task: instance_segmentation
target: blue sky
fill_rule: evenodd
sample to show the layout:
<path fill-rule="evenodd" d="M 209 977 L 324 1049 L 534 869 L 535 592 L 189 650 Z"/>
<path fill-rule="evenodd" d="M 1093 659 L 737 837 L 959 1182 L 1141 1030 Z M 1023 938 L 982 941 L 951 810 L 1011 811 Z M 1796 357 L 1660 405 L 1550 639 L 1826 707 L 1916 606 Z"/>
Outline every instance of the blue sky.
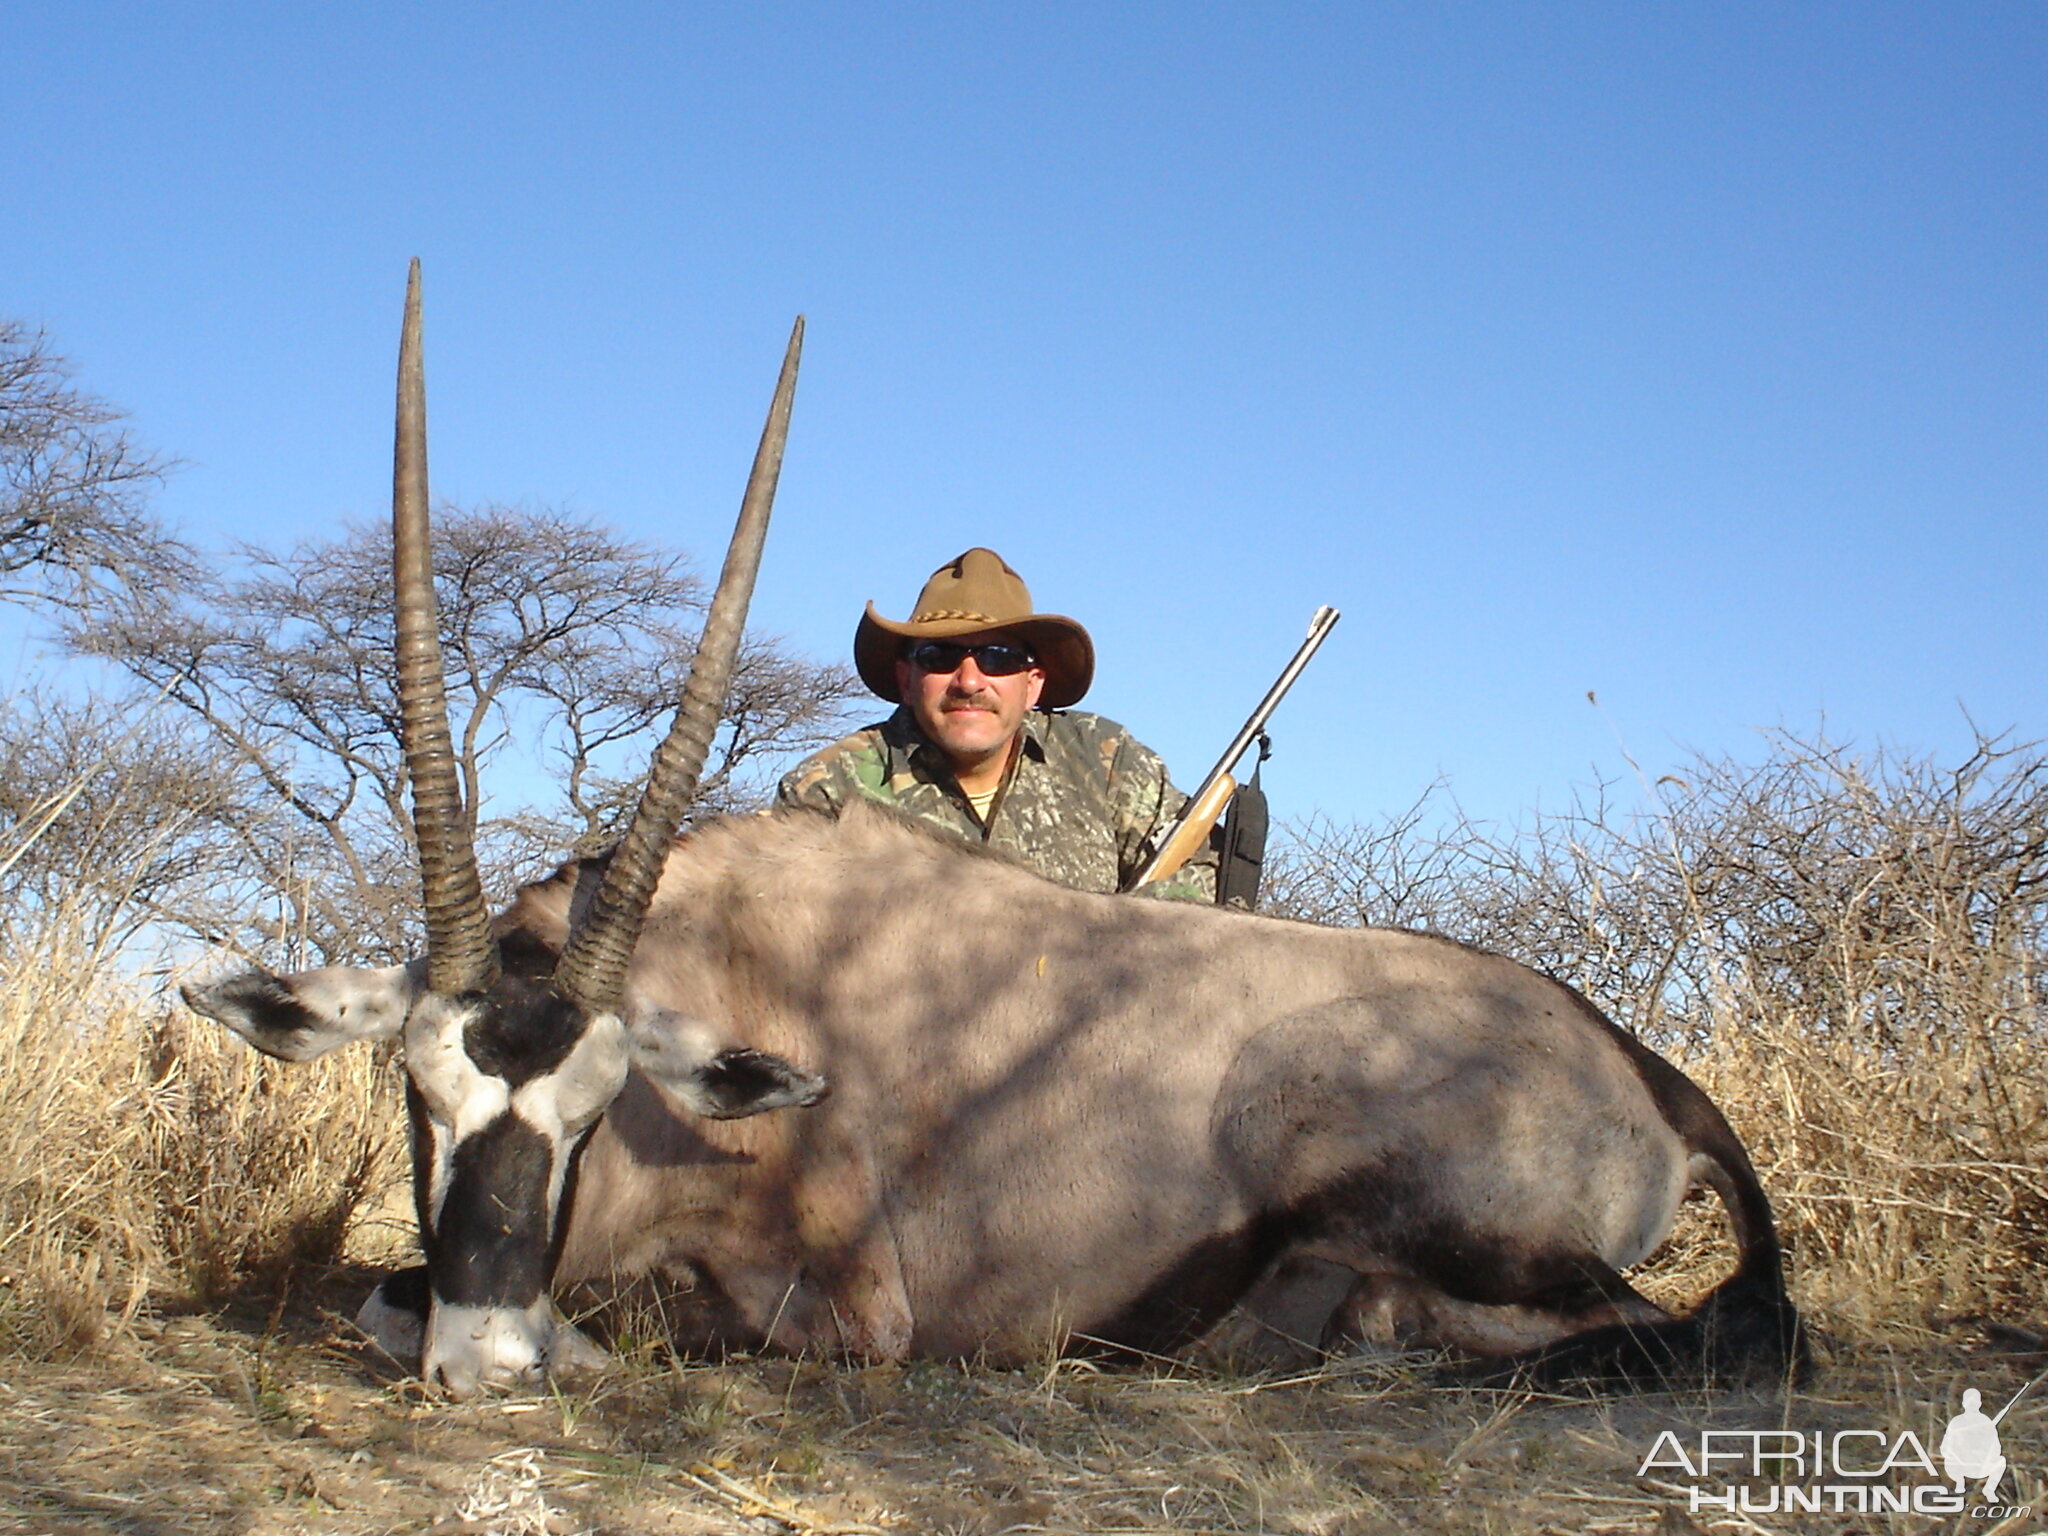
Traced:
<path fill-rule="evenodd" d="M 1481 817 L 1562 804 L 1575 782 L 1665 770 L 1693 748 L 1753 756 L 1776 724 L 1954 756 L 1969 727 L 2048 733 L 2040 667 L 2048 457 L 2048 9 L 2038 5 L 872 4 L 54 6 L 0 3 L 0 136 L 10 146 L 0 234 L 0 312 L 41 323 L 148 441 L 188 460 L 159 509 L 200 540 L 317 538 L 386 504 L 392 356 L 406 258 L 424 259 L 436 495 L 567 504 L 642 537 L 713 551 L 723 543 L 791 317 L 808 314 L 809 348 L 756 621 L 818 655 L 843 654 L 865 598 L 901 617 L 926 572 L 972 542 L 1002 550 L 1046 606 L 1090 625 L 1103 662 L 1090 704 L 1127 722 L 1193 783 L 1326 602 L 1346 617 L 1276 722 L 1275 811 L 1363 818 L 1404 806 L 1438 775 Z"/>

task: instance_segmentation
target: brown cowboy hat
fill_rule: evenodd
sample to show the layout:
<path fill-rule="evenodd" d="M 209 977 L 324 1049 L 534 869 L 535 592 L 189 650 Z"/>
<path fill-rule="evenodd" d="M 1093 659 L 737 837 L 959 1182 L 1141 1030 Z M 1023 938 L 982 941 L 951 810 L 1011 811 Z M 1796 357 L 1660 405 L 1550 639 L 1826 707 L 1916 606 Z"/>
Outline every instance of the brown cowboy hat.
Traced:
<path fill-rule="evenodd" d="M 909 644 L 924 639 L 959 639 L 999 629 L 1016 635 L 1031 647 L 1047 677 L 1039 705 L 1057 709 L 1074 704 L 1087 692 L 1095 665 L 1092 641 L 1083 626 L 1068 617 L 1033 613 L 1030 595 L 1022 579 L 994 551 L 977 546 L 935 571 L 922 590 L 910 620 L 900 623 L 881 618 L 870 600 L 857 628 L 853 646 L 856 669 L 871 691 L 890 702 L 902 702 L 894 666 Z"/>

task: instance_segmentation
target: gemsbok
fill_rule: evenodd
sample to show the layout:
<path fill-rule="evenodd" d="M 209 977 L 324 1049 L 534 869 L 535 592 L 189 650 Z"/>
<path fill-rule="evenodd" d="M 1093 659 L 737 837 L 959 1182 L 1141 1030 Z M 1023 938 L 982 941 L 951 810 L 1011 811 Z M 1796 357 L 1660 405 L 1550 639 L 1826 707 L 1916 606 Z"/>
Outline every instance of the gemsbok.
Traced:
<path fill-rule="evenodd" d="M 1198 1337 L 1231 1309 L 1313 1346 L 1350 1336 L 1447 1345 L 1558 1375 L 1797 1373 L 1806 1354 L 1768 1202 L 1741 1143 L 1703 1092 L 1566 986 L 1507 959 L 1409 931 L 1334 929 L 1165 902 L 1080 893 L 861 804 L 836 820 L 801 811 L 710 821 L 676 837 L 714 732 L 755 573 L 788 425 L 803 322 L 793 334 L 698 656 L 630 829 L 609 858 L 576 862 L 523 892 L 494 923 L 486 911 L 448 736 L 428 548 L 417 264 L 401 344 L 394 508 L 398 659 L 428 935 L 426 960 L 387 969 L 242 974 L 186 990 L 189 1003 L 275 1056 L 302 1060 L 354 1039 L 403 1038 L 427 1294 L 422 1369 L 452 1395 L 538 1382 L 574 1338 L 552 1311 L 554 1286 L 607 1276 L 678 1275 L 720 1304 L 729 1342 L 869 1356 L 1039 1356 L 1053 1347 L 1169 1351 Z M 1688 1190 L 1706 1184 L 1728 1209 L 1738 1250 L 1735 1272 L 1684 1318 L 1655 1307 L 1621 1275 L 1663 1241 Z"/>

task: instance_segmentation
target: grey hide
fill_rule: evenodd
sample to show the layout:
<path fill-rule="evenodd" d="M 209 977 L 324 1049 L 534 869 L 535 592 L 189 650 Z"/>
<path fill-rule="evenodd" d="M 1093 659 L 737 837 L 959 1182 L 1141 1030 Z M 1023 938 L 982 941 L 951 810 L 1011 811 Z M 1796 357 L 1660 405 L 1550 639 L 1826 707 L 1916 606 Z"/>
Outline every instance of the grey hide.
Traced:
<path fill-rule="evenodd" d="M 637 1072 L 599 1124 L 583 1155 L 558 1282 L 663 1270 L 701 1275 L 740 1341 L 868 1354 L 1029 1358 L 1096 1340 L 1146 1350 L 1178 1348 L 1247 1294 L 1313 1345 L 1347 1332 L 1505 1354 L 1605 1326 L 1666 1322 L 1616 1274 L 1662 1242 L 1689 1187 L 1710 1183 L 1729 1207 L 1742 1257 L 1736 1280 L 1779 1325 L 1779 1365 L 1793 1328 L 1767 1203 L 1739 1143 L 1702 1093 L 1564 986 L 1503 958 L 1407 931 L 1330 929 L 1203 908 L 1078 893 L 859 805 L 838 821 L 788 812 L 708 824 L 672 851 L 628 977 L 628 1020 L 772 1052 L 832 1085 L 818 1106 L 722 1122 L 691 1116 Z M 497 923 L 509 968 L 541 968 L 564 937 L 590 870 L 573 866 L 522 893 Z"/>

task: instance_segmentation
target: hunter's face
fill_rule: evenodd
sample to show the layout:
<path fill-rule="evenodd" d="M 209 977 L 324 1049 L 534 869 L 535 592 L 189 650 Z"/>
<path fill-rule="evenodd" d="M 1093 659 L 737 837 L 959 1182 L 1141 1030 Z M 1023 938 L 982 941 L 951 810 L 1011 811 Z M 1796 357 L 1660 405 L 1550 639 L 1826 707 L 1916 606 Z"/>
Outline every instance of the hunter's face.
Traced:
<path fill-rule="evenodd" d="M 1004 676 L 984 672 L 977 657 L 968 653 L 949 671 L 937 671 L 906 658 L 897 662 L 899 689 L 923 733 L 946 753 L 958 772 L 971 772 L 1007 750 L 1028 711 L 1037 703 L 1045 684 L 1045 672 L 1035 664 Z M 1019 646 L 1023 643 L 1001 631 L 973 637 L 975 645 L 996 643 Z"/>

